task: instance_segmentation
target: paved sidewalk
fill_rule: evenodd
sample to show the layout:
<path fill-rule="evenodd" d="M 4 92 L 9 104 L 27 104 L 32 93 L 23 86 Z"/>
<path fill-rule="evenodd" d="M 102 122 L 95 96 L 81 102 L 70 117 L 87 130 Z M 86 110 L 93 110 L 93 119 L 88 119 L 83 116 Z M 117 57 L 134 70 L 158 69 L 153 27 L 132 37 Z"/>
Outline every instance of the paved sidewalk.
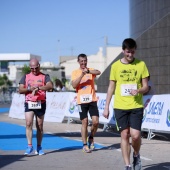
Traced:
<path fill-rule="evenodd" d="M 120 138 L 119 134 L 114 132 L 114 130 L 110 130 L 109 132 L 103 132 L 100 127 L 95 138 L 95 142 L 105 147 L 96 150 L 89 154 L 87 153 L 83 153 L 80 148 L 77 149 L 69 147 L 63 148 L 58 150 L 52 149 L 45 149 L 46 155 L 42 156 L 35 156 L 35 155 L 27 157 L 23 155 L 25 148 L 21 150 L 10 151 L 0 150 L 0 168 L 3 170 L 14 170 L 18 169 L 25 170 L 88 170 L 86 169 L 95 170 L 124 170 L 124 165 L 120 149 Z M 143 169 L 146 170 L 170 170 L 170 138 L 166 139 L 162 137 L 156 138 L 151 140 L 143 139 L 141 149 L 141 154 Z M 71 124 L 63 123 L 58 123 L 44 122 L 44 133 L 50 133 L 54 135 L 71 139 L 81 141 L 81 135 L 80 133 L 81 125 L 76 123 L 69 123 Z M 25 127 L 25 120 L 13 119 L 8 117 L 8 113 L 3 113 L 5 114 L 0 114 L 0 122 L 7 122 L 13 124 L 20 125 Z"/>

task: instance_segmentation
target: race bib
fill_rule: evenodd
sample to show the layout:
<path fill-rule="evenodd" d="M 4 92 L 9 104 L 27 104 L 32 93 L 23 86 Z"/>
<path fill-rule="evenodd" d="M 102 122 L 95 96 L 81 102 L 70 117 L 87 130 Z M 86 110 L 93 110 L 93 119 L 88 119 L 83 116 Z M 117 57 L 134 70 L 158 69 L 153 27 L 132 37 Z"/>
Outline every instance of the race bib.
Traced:
<path fill-rule="evenodd" d="M 137 84 L 122 84 L 121 87 L 121 96 L 133 96 L 130 94 L 131 90 L 137 90 Z"/>
<path fill-rule="evenodd" d="M 28 101 L 28 108 L 31 109 L 41 109 L 41 101 L 34 102 Z"/>
<path fill-rule="evenodd" d="M 87 103 L 92 102 L 92 95 L 90 94 L 83 94 L 85 95 L 80 95 L 80 99 L 81 103 Z"/>

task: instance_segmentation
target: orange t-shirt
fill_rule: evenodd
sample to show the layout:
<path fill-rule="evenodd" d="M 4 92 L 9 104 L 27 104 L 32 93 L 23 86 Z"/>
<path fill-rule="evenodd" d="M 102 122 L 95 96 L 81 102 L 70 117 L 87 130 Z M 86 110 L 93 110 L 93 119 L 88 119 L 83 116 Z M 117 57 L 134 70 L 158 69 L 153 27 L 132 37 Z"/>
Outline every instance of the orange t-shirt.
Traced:
<path fill-rule="evenodd" d="M 96 95 L 95 93 L 94 80 L 96 76 L 97 75 L 89 74 L 85 74 L 81 80 L 81 81 L 77 87 L 76 86 L 77 98 L 77 104 L 89 103 L 92 102 L 97 101 Z M 71 80 L 73 81 L 77 79 L 77 77 L 80 77 L 81 76 L 82 70 L 81 69 L 77 69 L 72 72 Z M 94 69 L 89 69 L 92 70 Z"/>

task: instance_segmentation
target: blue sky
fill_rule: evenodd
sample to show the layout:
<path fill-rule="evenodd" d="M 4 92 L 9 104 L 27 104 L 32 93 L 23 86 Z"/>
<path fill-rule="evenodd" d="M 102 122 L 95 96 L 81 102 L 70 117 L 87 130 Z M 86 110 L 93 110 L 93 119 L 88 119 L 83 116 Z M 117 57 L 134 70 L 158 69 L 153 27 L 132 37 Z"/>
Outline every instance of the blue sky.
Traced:
<path fill-rule="evenodd" d="M 89 55 L 98 53 L 98 48 L 104 46 L 104 37 L 108 36 L 108 46 L 121 46 L 123 39 L 129 37 L 129 0 L 0 0 L 0 53 L 29 53 L 41 56 L 43 62 L 49 61 L 58 64 L 58 56 L 65 56 L 76 55 L 83 53 Z"/>

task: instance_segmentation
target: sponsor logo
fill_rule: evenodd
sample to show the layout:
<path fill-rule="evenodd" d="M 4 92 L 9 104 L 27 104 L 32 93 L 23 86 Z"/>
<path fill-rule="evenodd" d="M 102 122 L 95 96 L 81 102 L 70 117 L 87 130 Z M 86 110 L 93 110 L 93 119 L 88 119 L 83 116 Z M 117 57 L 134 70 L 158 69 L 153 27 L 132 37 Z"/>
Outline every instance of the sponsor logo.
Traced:
<path fill-rule="evenodd" d="M 98 109 L 102 111 L 103 112 L 105 107 L 106 101 L 106 99 L 101 99 L 98 97 L 97 96 L 98 102 L 97 103 Z"/>
<path fill-rule="evenodd" d="M 144 110 L 142 122 L 143 123 L 146 118 L 147 114 L 147 110 L 145 108 Z"/>
<path fill-rule="evenodd" d="M 69 111 L 72 115 L 73 114 L 77 105 L 76 99 L 77 101 L 77 96 L 75 97 L 74 98 L 70 103 L 69 107 Z"/>
<path fill-rule="evenodd" d="M 142 122 L 143 123 L 146 117 L 147 113 L 147 111 L 146 107 L 147 107 L 150 101 L 150 98 L 149 100 L 148 98 L 144 104 L 144 110 Z"/>
<path fill-rule="evenodd" d="M 142 122 L 147 122 L 157 124 L 161 123 L 160 122 L 161 115 L 163 114 L 164 102 L 159 102 L 161 101 L 156 102 L 152 102 L 148 99 L 145 103 L 144 108 L 145 106 L 144 111 L 144 113 Z"/>
<path fill-rule="evenodd" d="M 169 128 L 170 126 L 170 110 L 168 108 L 167 114 L 166 123 Z"/>

